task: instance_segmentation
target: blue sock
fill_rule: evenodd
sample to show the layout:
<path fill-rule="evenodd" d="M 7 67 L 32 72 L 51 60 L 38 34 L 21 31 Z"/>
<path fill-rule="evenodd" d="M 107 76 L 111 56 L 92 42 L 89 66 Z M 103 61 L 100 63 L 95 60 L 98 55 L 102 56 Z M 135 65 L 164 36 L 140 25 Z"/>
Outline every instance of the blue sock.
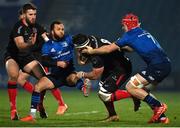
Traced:
<path fill-rule="evenodd" d="M 81 90 L 84 84 L 84 81 L 81 79 L 79 79 L 76 83 L 75 85 L 77 89 L 78 88 L 80 90 Z"/>
<path fill-rule="evenodd" d="M 160 107 L 161 105 L 161 103 L 156 99 L 149 95 L 148 95 L 144 98 L 143 102 L 144 101 L 149 105 L 151 105 L 149 106 L 153 108 L 156 107 Z"/>
<path fill-rule="evenodd" d="M 40 102 L 40 93 L 33 91 L 31 101 L 31 108 L 36 109 L 37 109 L 37 107 Z"/>

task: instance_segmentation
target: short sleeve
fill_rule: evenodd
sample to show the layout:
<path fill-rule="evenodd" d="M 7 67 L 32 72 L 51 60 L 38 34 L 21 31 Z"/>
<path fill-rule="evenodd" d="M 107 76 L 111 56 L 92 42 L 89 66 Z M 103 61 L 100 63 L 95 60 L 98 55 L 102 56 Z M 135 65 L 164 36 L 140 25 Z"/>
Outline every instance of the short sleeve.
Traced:
<path fill-rule="evenodd" d="M 116 44 L 120 47 L 124 47 L 123 46 L 127 45 L 128 41 L 128 37 L 125 33 L 122 37 L 123 38 L 119 38 L 116 40 Z"/>
<path fill-rule="evenodd" d="M 68 42 L 70 46 L 71 50 L 75 49 L 74 48 L 74 45 L 72 40 L 72 36 L 71 35 L 67 35 L 66 39 Z"/>
<path fill-rule="evenodd" d="M 49 56 L 50 55 L 50 51 L 49 40 L 47 43 L 46 41 L 43 45 L 41 50 L 42 56 Z"/>
<path fill-rule="evenodd" d="M 18 24 L 15 24 L 12 30 L 12 34 L 11 32 L 13 38 L 20 36 L 23 36 L 24 30 L 22 29 L 24 29 L 22 25 Z"/>
<path fill-rule="evenodd" d="M 37 24 L 37 28 L 40 35 L 41 35 L 46 32 L 46 31 L 45 27 L 41 26 L 42 25 Z"/>

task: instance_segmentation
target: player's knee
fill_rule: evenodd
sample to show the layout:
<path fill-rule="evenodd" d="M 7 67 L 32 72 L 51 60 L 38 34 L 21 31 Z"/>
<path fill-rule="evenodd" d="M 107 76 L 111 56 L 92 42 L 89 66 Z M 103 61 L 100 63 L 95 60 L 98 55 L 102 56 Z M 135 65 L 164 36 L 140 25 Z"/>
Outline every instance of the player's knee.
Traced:
<path fill-rule="evenodd" d="M 131 77 L 131 78 L 127 84 L 126 87 L 127 90 L 132 90 L 130 89 L 137 88 L 135 89 L 139 88 L 143 88 L 144 87 L 144 83 L 143 85 L 142 82 L 136 77 L 138 76 L 135 76 Z"/>
<path fill-rule="evenodd" d="M 39 92 L 40 92 L 40 88 L 37 84 L 36 86 L 35 84 L 34 91 Z"/>
<path fill-rule="evenodd" d="M 102 92 L 104 91 L 99 90 L 98 95 L 100 99 L 104 102 L 106 102 L 111 101 L 111 97 L 112 93 Z"/>
<path fill-rule="evenodd" d="M 14 73 L 14 74 L 9 75 L 9 80 L 12 81 L 18 81 L 18 74 Z"/>
<path fill-rule="evenodd" d="M 23 86 L 26 81 L 24 77 L 19 76 L 17 80 L 17 83 L 21 86 Z"/>

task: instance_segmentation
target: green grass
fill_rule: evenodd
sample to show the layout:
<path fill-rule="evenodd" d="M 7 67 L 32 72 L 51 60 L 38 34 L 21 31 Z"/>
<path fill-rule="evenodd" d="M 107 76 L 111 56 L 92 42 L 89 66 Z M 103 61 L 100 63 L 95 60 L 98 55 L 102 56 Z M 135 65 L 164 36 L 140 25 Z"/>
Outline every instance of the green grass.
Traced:
<path fill-rule="evenodd" d="M 56 101 L 49 91 L 48 92 L 45 99 L 45 104 L 49 117 L 46 119 L 41 119 L 37 113 L 37 122 L 33 124 L 34 123 L 26 123 L 18 121 L 10 121 L 10 115 L 8 97 L 6 90 L 0 90 L 0 127 L 19 127 L 23 126 L 34 127 L 32 126 L 39 127 L 43 126 L 46 127 L 50 126 L 67 127 L 65 126 L 72 127 L 120 127 L 124 126 L 133 127 L 133 126 L 140 127 L 161 127 L 165 126 L 172 127 L 180 126 L 180 103 L 179 96 L 180 98 L 180 93 L 176 92 L 177 93 L 155 93 L 157 97 L 163 101 L 168 104 L 168 110 L 166 113 L 169 118 L 171 122 L 167 125 L 161 124 L 147 124 L 147 120 L 148 121 L 152 115 L 152 113 L 148 106 L 144 103 L 142 103 L 141 111 L 135 112 L 133 110 L 133 104 L 131 99 L 126 99 L 116 102 L 115 103 L 116 110 L 120 118 L 119 122 L 104 123 L 99 121 L 107 116 L 105 108 L 101 101 L 100 101 L 96 95 L 96 92 L 91 93 L 91 95 L 87 98 L 83 97 L 79 91 L 70 90 L 72 91 L 63 91 L 63 96 L 66 103 L 69 107 L 68 111 L 62 116 L 58 116 L 55 114 L 58 106 Z M 19 91 L 17 99 L 17 106 L 20 117 L 24 117 L 29 113 L 30 101 L 30 94 L 23 91 Z"/>

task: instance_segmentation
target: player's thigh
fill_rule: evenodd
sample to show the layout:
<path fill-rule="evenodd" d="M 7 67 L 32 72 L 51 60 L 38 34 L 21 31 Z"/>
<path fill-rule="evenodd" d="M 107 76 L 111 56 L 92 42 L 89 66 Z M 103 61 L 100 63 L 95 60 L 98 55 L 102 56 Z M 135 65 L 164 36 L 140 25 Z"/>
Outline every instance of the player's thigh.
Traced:
<path fill-rule="evenodd" d="M 42 66 L 38 61 L 34 60 L 33 61 L 24 66 L 23 70 L 26 72 L 31 74 L 38 79 L 43 78 L 41 77 L 45 76 L 45 72 L 43 67 Z"/>
<path fill-rule="evenodd" d="M 6 65 L 6 69 L 9 77 L 9 80 L 17 81 L 17 80 L 19 73 L 19 67 L 17 63 L 14 59 L 8 59 L 5 64 Z"/>
<path fill-rule="evenodd" d="M 23 86 L 25 82 L 26 82 L 30 75 L 29 74 L 24 72 L 21 70 L 19 72 L 18 80 L 18 84 L 21 86 Z"/>
<path fill-rule="evenodd" d="M 148 84 L 150 83 L 142 76 L 138 73 L 136 74 L 130 78 L 130 79 L 126 85 L 126 88 L 127 90 L 131 89 L 142 88 Z"/>
<path fill-rule="evenodd" d="M 40 92 L 44 90 L 51 89 L 55 88 L 54 87 L 54 86 L 53 82 L 46 77 L 42 77 L 37 83 L 35 86 L 35 91 Z"/>

